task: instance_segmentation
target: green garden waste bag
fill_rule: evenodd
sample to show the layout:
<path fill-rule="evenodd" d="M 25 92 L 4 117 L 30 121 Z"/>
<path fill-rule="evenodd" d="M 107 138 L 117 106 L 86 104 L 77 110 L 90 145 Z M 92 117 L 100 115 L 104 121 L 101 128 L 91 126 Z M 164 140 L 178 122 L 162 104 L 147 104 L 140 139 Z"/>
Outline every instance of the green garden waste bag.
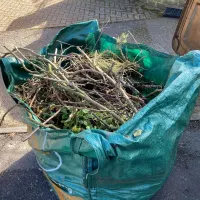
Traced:
<path fill-rule="evenodd" d="M 146 79 L 155 81 L 156 83 L 166 85 L 162 93 L 161 93 L 144 107 L 131 119 L 125 123 L 116 131 L 111 133 L 103 130 L 86 130 L 76 134 L 68 130 L 55 130 L 42 128 L 38 131 L 29 139 L 29 143 L 35 153 L 39 165 L 43 170 L 52 187 L 60 199 L 81 200 L 114 200 L 118 199 L 145 200 L 149 199 L 161 188 L 173 167 L 176 157 L 178 143 L 182 133 L 187 125 L 189 121 L 199 94 L 200 82 L 200 51 L 192 51 L 182 57 L 177 57 L 159 52 L 146 45 L 125 43 L 122 47 L 123 52 L 127 55 L 130 60 L 134 60 L 138 54 L 142 49 L 142 53 L 138 56 L 137 60 L 141 60 L 142 72 Z M 65 49 L 72 45 L 85 47 L 88 52 L 109 50 L 119 55 L 116 39 L 101 32 L 98 26 L 98 21 L 93 21 L 85 22 L 71 25 L 61 30 L 55 37 L 52 42 L 42 49 L 40 53 L 48 57 L 48 53 L 54 53 L 56 48 L 60 51 L 60 43 L 57 41 L 62 41 Z M 30 76 L 22 68 L 20 63 L 14 58 L 10 57 L 6 57 L 1 59 L 0 63 L 5 84 L 8 88 L 8 92 L 12 92 L 14 85 L 24 83 Z M 29 121 L 26 113 L 24 116 L 28 124 L 34 129 L 38 126 Z M 66 54 L 77 50 L 73 47 L 68 49 Z"/>

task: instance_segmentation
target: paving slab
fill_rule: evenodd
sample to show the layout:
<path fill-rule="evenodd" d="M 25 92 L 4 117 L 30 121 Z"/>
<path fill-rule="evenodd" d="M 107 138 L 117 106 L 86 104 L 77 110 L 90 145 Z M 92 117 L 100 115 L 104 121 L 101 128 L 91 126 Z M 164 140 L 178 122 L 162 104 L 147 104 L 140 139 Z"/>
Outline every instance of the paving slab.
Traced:
<path fill-rule="evenodd" d="M 159 11 L 152 9 L 145 9 L 145 4 L 135 0 L 69 0 L 20 0 L 22 1 L 14 0 L 1 0 L 0 5 L 0 31 L 8 31 L 22 29 L 28 29 L 50 27 L 59 27 L 64 26 L 80 21 L 85 21 L 93 19 L 98 19 L 101 23 L 121 21 L 128 21 L 138 19 L 148 19 L 157 17 Z"/>

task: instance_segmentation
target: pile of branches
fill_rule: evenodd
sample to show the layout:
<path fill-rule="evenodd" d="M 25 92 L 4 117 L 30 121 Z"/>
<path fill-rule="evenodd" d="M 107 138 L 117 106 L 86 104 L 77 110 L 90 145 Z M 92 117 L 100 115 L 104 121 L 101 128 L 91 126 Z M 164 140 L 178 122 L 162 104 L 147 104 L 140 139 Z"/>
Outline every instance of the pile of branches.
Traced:
<path fill-rule="evenodd" d="M 23 69 L 27 71 L 32 77 L 25 83 L 15 87 L 14 96 L 23 100 L 32 110 L 41 122 L 35 122 L 42 126 L 57 129 L 70 129 L 74 132 L 79 132 L 85 129 L 90 129 L 95 128 L 113 131 L 126 121 L 133 117 L 136 112 L 140 109 L 148 102 L 148 98 L 143 96 L 144 90 L 149 89 L 152 91 L 148 96 L 154 95 L 162 90 L 161 86 L 145 80 L 140 72 L 140 67 L 137 61 L 129 61 L 120 49 L 121 55 L 117 56 L 110 51 L 98 52 L 91 54 L 86 53 L 83 49 L 77 46 L 76 48 L 78 53 L 71 53 L 64 55 L 65 50 L 58 53 L 57 48 L 54 54 L 48 54 L 46 57 L 38 54 L 31 50 L 26 48 L 16 48 L 10 52 L 22 65 Z M 31 118 L 30 120 L 35 121 Z"/>

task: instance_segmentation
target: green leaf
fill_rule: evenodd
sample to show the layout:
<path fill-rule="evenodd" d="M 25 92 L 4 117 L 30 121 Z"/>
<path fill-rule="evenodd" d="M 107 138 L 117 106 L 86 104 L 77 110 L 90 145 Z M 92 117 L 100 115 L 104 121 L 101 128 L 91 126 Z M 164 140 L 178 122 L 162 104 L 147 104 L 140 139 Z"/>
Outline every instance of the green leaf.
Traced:
<path fill-rule="evenodd" d="M 85 121 L 82 123 L 86 126 L 89 124 L 87 123 L 89 122 Z"/>
<path fill-rule="evenodd" d="M 90 111 L 87 109 L 83 109 L 82 112 L 86 114 Z"/>
<path fill-rule="evenodd" d="M 77 133 L 81 131 L 81 128 L 76 126 L 75 125 L 72 129 L 73 132 L 76 133 Z"/>
<path fill-rule="evenodd" d="M 93 119 L 94 117 L 92 114 L 88 113 L 87 116 L 88 119 Z"/>
<path fill-rule="evenodd" d="M 62 120 L 68 119 L 69 118 L 69 114 L 64 113 L 63 115 L 62 113 Z"/>
<path fill-rule="evenodd" d="M 112 124 L 112 118 L 109 118 L 105 121 L 109 124 Z"/>
<path fill-rule="evenodd" d="M 82 117 L 84 114 L 82 110 L 81 110 L 77 112 L 77 116 Z"/>

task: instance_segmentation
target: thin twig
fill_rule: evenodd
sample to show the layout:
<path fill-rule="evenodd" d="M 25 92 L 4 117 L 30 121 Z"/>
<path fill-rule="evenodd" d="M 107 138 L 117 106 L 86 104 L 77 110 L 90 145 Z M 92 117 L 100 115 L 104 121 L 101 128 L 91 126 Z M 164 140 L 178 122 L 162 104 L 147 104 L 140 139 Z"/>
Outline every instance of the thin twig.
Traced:
<path fill-rule="evenodd" d="M 60 130 L 61 129 L 52 124 L 46 124 L 46 125 L 37 121 L 30 118 L 29 119 L 30 121 L 42 127 L 48 128 L 52 128 L 56 130 Z"/>
<path fill-rule="evenodd" d="M 112 127 L 109 125 L 104 121 L 98 117 L 95 113 L 91 113 L 94 117 L 98 119 L 104 126 L 110 130 L 116 130 L 116 128 Z"/>
<path fill-rule="evenodd" d="M 18 104 L 16 104 L 14 105 L 7 110 L 2 117 L 0 122 L 0 126 L 1 126 L 7 114 L 16 107 L 20 105 Z"/>
<path fill-rule="evenodd" d="M 57 55 L 58 49 L 56 47 L 55 51 L 54 60 L 55 65 L 57 61 Z"/>
<path fill-rule="evenodd" d="M 133 104 L 129 98 L 126 93 L 121 86 L 118 86 L 118 88 L 131 107 L 135 113 L 136 111 L 137 113 L 137 109 Z M 113 85 L 116 85 L 117 84 L 115 80 L 113 79 L 107 74 L 97 66 L 94 66 L 97 70 L 103 74 Z M 76 48 L 87 58 L 87 60 L 91 63 L 89 64 L 93 65 L 93 62 L 92 61 L 84 51 L 79 47 Z"/>
<path fill-rule="evenodd" d="M 18 57 L 15 53 L 10 50 L 5 46 L 3 47 L 8 50 L 10 54 L 14 56 L 22 65 L 22 66 L 27 72 L 32 73 L 39 73 L 36 71 L 32 71 L 27 68 L 24 63 L 22 59 Z"/>
<path fill-rule="evenodd" d="M 18 47 L 18 49 L 26 50 L 27 51 L 33 55 L 35 55 L 37 57 L 42 59 L 51 65 L 56 69 L 57 69 L 57 66 L 51 61 L 43 56 L 38 54 L 31 50 L 27 48 Z"/>
<path fill-rule="evenodd" d="M 46 58 L 26 48 L 17 48 L 17 57 L 19 53 L 22 58 L 26 58 L 29 63 L 32 62 L 42 68 L 42 72 L 37 68 L 31 74 L 34 78 L 29 81 L 20 88 L 19 89 L 19 96 L 22 95 L 26 102 L 30 103 L 29 105 L 33 106 L 33 110 L 38 115 L 43 112 L 45 119 L 54 109 L 68 108 L 64 110 L 68 113 L 63 113 L 64 116 L 69 114 L 75 110 L 87 109 L 92 112 L 105 112 L 106 115 L 103 115 L 100 121 L 100 128 L 103 124 L 101 121 L 105 121 L 107 123 L 106 116 L 112 117 L 114 124 L 118 124 L 116 128 L 126 120 L 141 108 L 144 104 L 145 97 L 143 97 L 142 92 L 136 88 L 142 85 L 154 85 L 153 82 L 144 81 L 140 82 L 138 79 L 143 77 L 138 71 L 140 65 L 135 62 L 131 62 L 125 56 L 121 55 L 120 58 L 112 52 L 106 51 L 100 53 L 88 54 L 80 47 L 76 47 L 79 53 L 71 53 L 67 55 L 63 55 L 65 48 L 58 52 L 56 49 L 54 54 L 49 53 Z M 62 127 L 60 120 L 61 115 L 54 120 L 55 125 Z M 36 121 L 35 123 L 42 127 L 56 128 L 54 127 L 43 123 L 39 124 Z M 145 57 L 139 56 L 141 52 L 134 58 L 140 61 Z M 42 92 L 40 92 L 38 96 L 36 88 L 42 88 Z M 80 123 L 75 120 L 71 123 Z M 106 126 L 110 131 L 111 127 Z M 22 53 L 29 56 L 25 57 Z M 47 59 L 49 54 L 50 60 Z M 65 68 L 61 67 L 65 64 Z M 24 91 L 24 95 L 20 93 Z M 135 83 L 137 79 L 138 83 Z M 37 96 L 37 102 L 35 100 Z M 32 66 L 27 65 L 32 68 Z"/>
<path fill-rule="evenodd" d="M 84 99 L 89 102 L 94 106 L 102 110 L 104 110 L 108 112 L 117 120 L 121 123 L 123 124 L 124 122 L 117 114 L 110 110 L 106 107 L 95 101 L 91 98 L 84 92 L 74 85 L 74 89 L 78 90 L 77 92 L 67 87 L 59 85 L 61 86 L 59 87 L 61 87 L 66 90 L 69 91 L 75 95 L 81 97 L 83 99 Z"/>
<path fill-rule="evenodd" d="M 60 109 L 55 113 L 43 123 L 41 124 L 45 125 L 46 124 L 60 113 L 61 109 Z M 30 133 L 23 141 L 24 142 L 27 140 L 35 133 L 40 129 L 40 126 L 38 126 L 35 130 Z"/>
<path fill-rule="evenodd" d="M 26 58 L 27 57 L 23 54 L 22 53 L 16 46 L 15 49 L 12 51 L 16 51 L 15 50 L 21 55 L 24 60 L 26 60 L 32 65 L 42 71 L 44 71 L 44 69 L 43 69 L 39 66 L 33 62 Z M 38 73 L 37 70 L 36 72 Z M 27 68 L 26 67 L 26 69 L 27 69 Z"/>
<path fill-rule="evenodd" d="M 41 88 L 38 88 L 36 91 L 34 96 L 33 97 L 33 98 L 30 103 L 30 106 L 31 108 L 35 100 L 37 95 Z"/>
<path fill-rule="evenodd" d="M 68 108 L 73 109 L 71 108 L 81 110 L 85 109 L 95 112 L 109 112 L 106 110 L 101 110 L 87 107 L 84 107 L 72 106 L 67 105 L 64 107 Z"/>
<path fill-rule="evenodd" d="M 156 89 L 156 90 L 152 92 L 146 96 L 144 97 L 148 98 L 153 95 L 157 93 L 162 92 L 162 89 Z"/>

